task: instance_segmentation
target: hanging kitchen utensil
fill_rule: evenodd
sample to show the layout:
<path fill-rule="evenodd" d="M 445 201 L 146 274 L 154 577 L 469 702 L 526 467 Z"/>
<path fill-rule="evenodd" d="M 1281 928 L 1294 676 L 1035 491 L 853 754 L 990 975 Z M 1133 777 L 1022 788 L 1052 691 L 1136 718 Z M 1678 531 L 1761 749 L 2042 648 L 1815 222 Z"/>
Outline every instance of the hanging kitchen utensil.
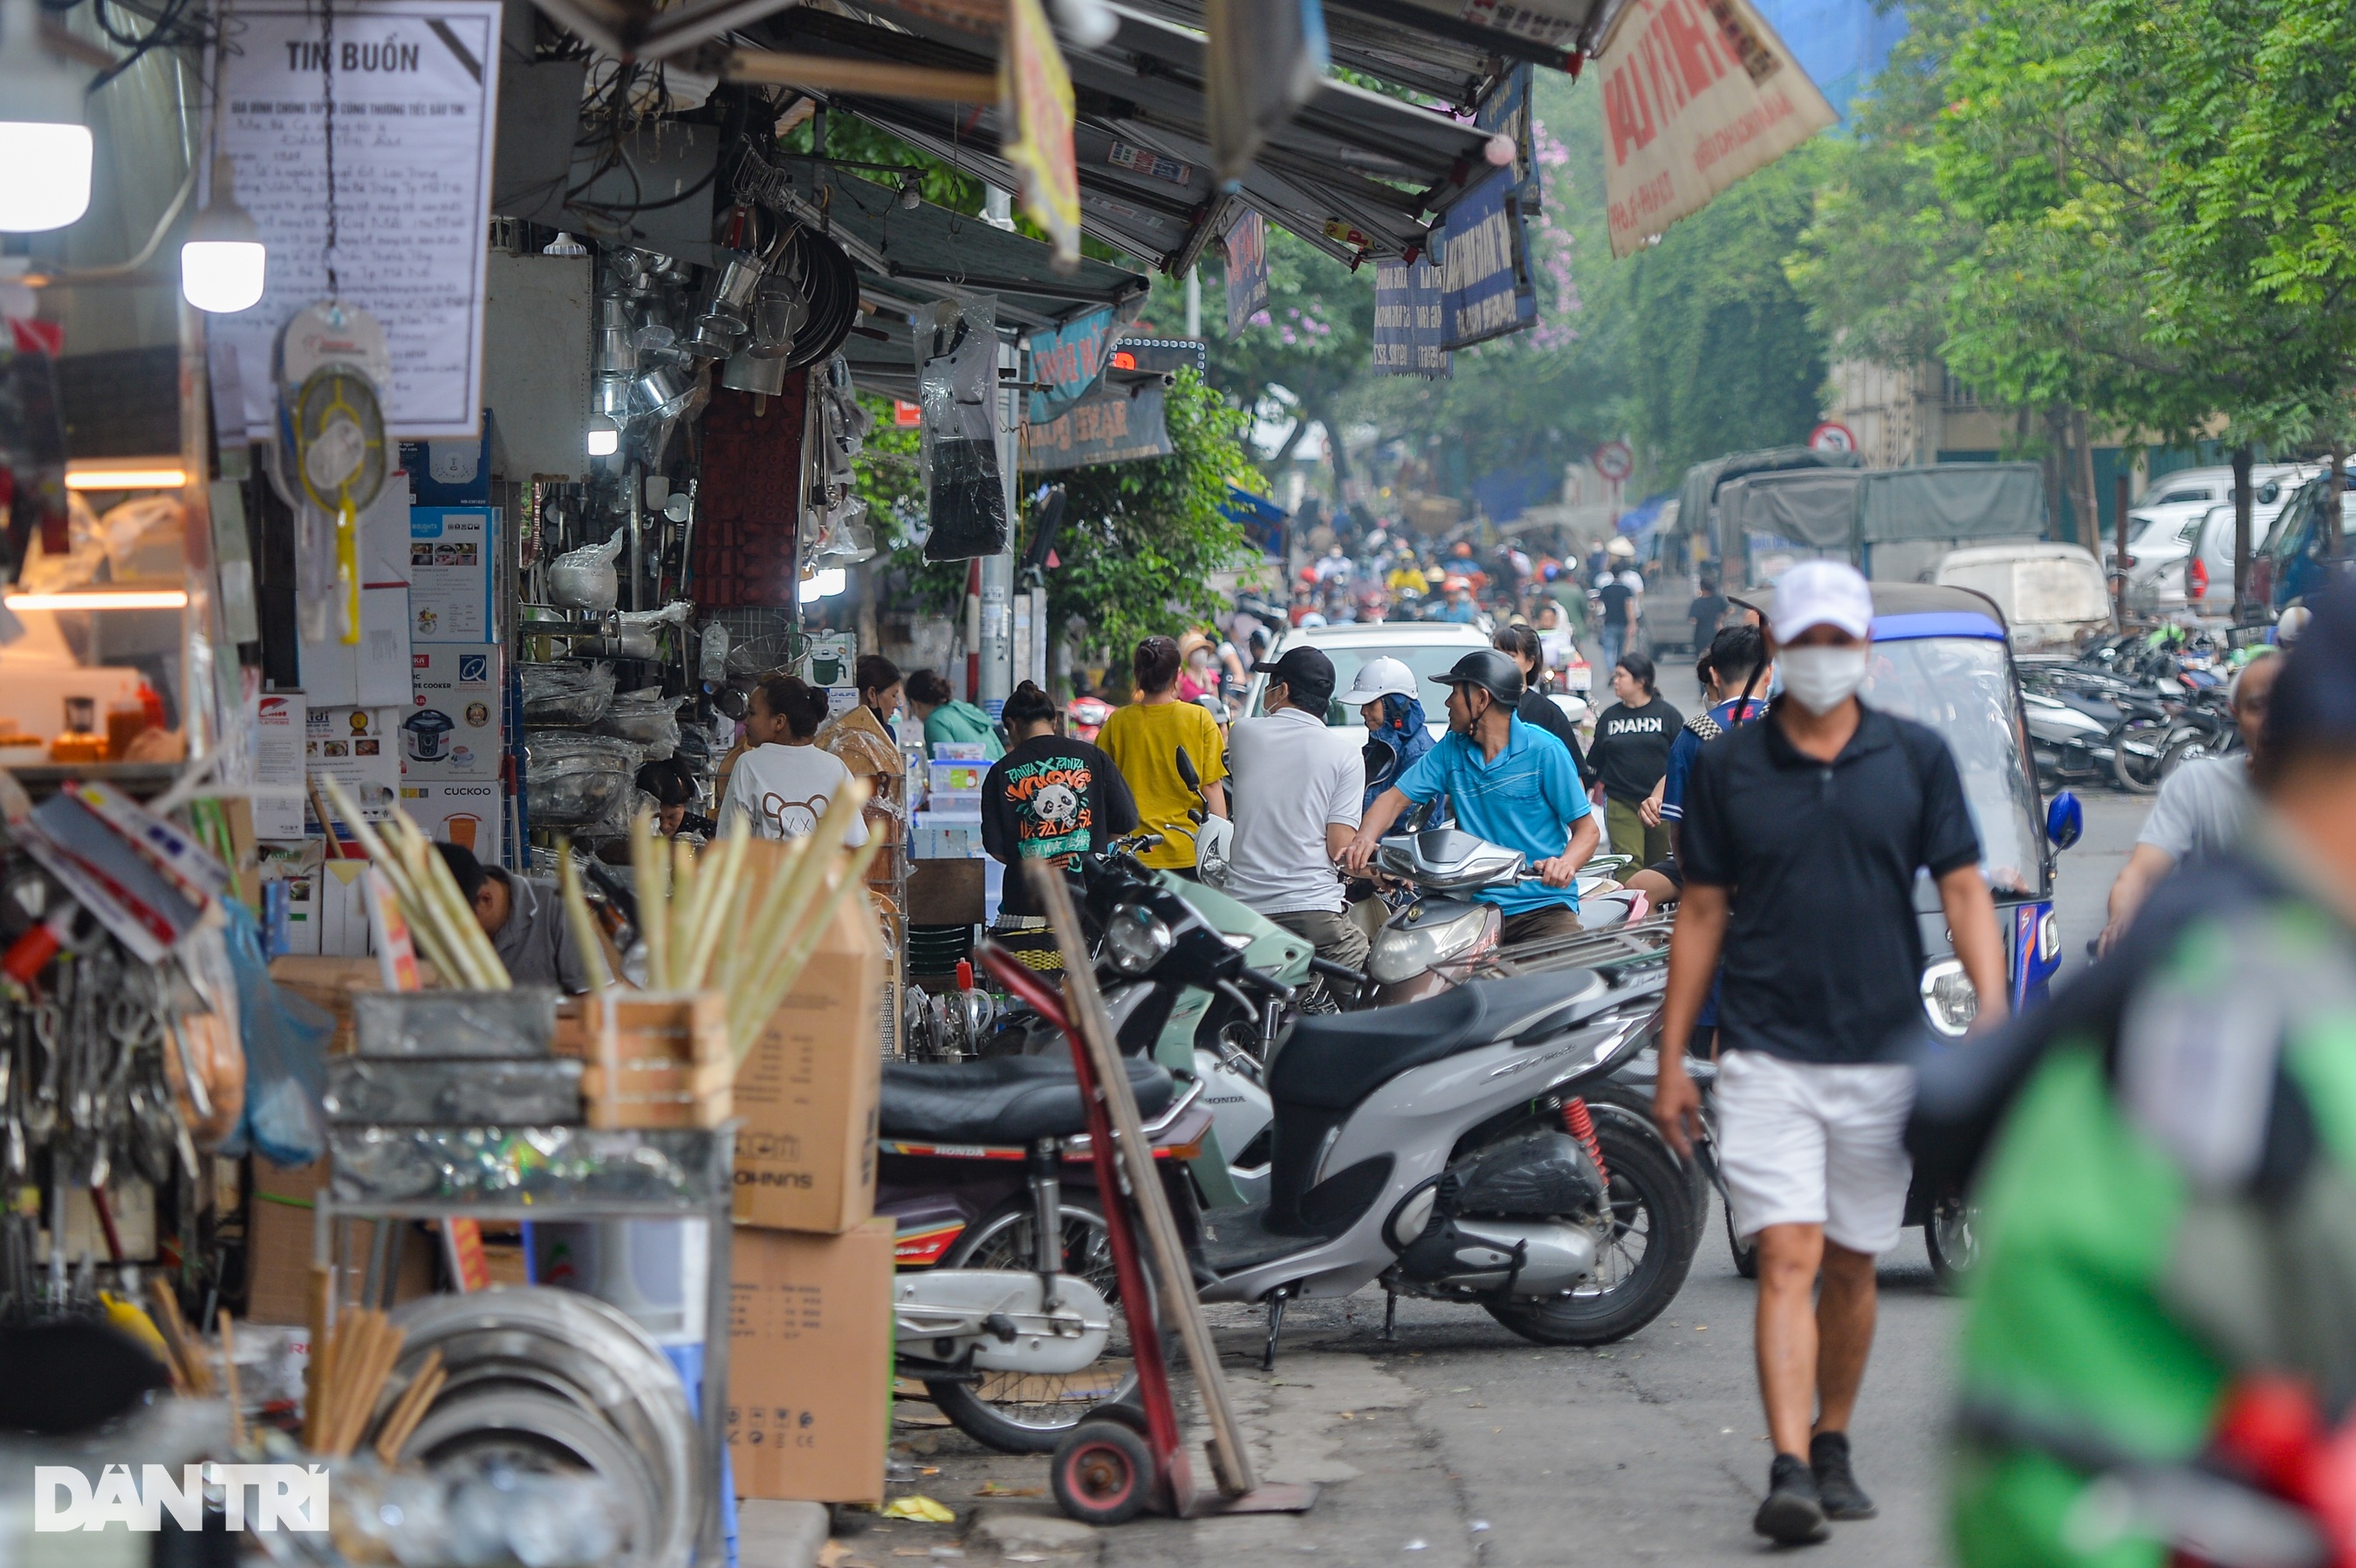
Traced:
<path fill-rule="evenodd" d="M 801 369 L 820 362 L 838 351 L 858 318 L 859 291 L 855 266 L 841 248 L 822 236 L 806 233 L 810 309 L 809 320 L 796 336 L 795 347 L 787 359 L 789 369 Z"/>
<path fill-rule="evenodd" d="M 357 367 L 334 363 L 313 371 L 301 385 L 292 410 L 296 459 L 295 471 L 307 499 L 335 518 L 336 590 L 341 616 L 340 640 L 348 646 L 360 642 L 360 579 L 358 531 L 359 511 L 372 504 L 382 487 L 387 467 L 384 424 L 375 387 Z"/>

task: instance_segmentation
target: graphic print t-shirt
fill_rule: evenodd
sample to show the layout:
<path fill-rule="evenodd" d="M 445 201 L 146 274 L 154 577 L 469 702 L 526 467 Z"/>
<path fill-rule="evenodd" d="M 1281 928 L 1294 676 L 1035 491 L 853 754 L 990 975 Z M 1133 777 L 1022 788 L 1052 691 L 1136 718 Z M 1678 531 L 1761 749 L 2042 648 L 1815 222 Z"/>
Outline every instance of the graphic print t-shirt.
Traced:
<path fill-rule="evenodd" d="M 802 837 L 811 833 L 834 796 L 851 776 L 840 759 L 813 745 L 790 746 L 768 744 L 748 749 L 739 757 L 733 769 L 719 816 L 720 829 L 726 833 L 735 815 L 745 816 L 754 837 L 776 840 Z M 868 834 L 862 816 L 854 816 L 843 836 L 847 847 L 865 843 Z"/>
<path fill-rule="evenodd" d="M 1129 788 L 1108 757 L 1095 745 L 1047 735 L 1023 741 L 993 764 L 983 779 L 982 833 L 985 851 L 1011 869 L 1003 884 L 1002 913 L 1035 917 L 1040 911 L 1018 861 L 1029 859 L 1058 859 L 1075 854 L 1099 850 L 1138 825 L 1138 811 Z"/>

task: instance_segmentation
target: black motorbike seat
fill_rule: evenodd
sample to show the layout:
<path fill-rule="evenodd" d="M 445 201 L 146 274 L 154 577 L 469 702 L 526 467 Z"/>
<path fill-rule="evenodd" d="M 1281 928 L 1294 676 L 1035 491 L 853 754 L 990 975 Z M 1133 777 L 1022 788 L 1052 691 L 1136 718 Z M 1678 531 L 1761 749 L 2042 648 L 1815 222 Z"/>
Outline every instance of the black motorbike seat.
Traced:
<path fill-rule="evenodd" d="M 1296 1022 L 1277 1054 L 1268 1082 L 1271 1098 L 1278 1102 L 1344 1110 L 1355 1106 L 1382 1084 L 1416 1067 L 1525 1035 L 1558 1029 L 1605 993 L 1602 981 L 1593 971 L 1580 969 L 1473 982 L 1419 1002 L 1351 1013 L 1303 1015 Z"/>
<path fill-rule="evenodd" d="M 1057 1055 L 998 1057 L 960 1063 L 885 1063 L 883 1071 L 878 1130 L 884 1137 L 951 1144 L 1022 1144 L 1044 1138 L 1070 1137 L 1088 1131 L 1086 1108 L 1069 1056 Z M 1176 1087 L 1169 1072 L 1147 1058 L 1122 1058 L 1141 1116 L 1149 1121 L 1171 1104 Z"/>

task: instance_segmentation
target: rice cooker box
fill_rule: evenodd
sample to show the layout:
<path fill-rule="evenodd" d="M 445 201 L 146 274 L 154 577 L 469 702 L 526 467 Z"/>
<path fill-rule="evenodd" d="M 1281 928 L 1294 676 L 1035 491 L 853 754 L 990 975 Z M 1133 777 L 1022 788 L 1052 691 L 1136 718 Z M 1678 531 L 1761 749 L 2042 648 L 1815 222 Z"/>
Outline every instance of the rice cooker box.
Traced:
<path fill-rule="evenodd" d="M 498 644 L 412 644 L 412 708 L 400 719 L 403 779 L 424 782 L 491 782 L 498 779 L 504 747 L 502 715 L 504 684 L 503 649 Z"/>

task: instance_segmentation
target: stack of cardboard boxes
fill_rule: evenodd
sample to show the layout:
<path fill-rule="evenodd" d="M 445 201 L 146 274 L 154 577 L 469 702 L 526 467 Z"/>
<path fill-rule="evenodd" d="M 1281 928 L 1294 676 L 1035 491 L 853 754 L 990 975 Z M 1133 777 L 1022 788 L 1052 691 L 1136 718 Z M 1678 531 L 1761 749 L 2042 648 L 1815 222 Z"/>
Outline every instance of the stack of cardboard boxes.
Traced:
<path fill-rule="evenodd" d="M 856 899 L 841 906 L 816 957 L 735 1074 L 733 1106 L 740 1122 L 735 1151 L 735 1228 L 729 1323 L 728 1424 L 735 1490 L 747 1498 L 872 1503 L 882 1499 L 892 1405 L 894 1223 L 873 1216 L 881 1057 L 873 1020 L 886 965 L 875 911 Z"/>

